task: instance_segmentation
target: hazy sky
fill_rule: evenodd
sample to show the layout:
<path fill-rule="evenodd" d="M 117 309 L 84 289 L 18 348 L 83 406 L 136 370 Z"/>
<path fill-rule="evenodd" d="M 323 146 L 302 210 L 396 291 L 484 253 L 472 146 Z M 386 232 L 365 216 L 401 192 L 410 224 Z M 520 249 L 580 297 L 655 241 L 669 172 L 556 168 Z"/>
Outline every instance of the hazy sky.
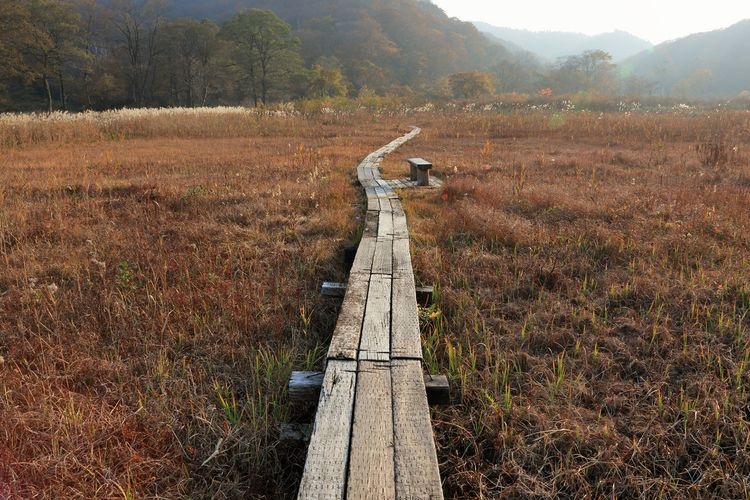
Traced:
<path fill-rule="evenodd" d="M 620 29 L 655 43 L 680 37 L 693 33 L 726 27 L 740 20 L 750 18 L 750 0 L 722 0 L 702 1 L 680 0 L 622 0 L 609 2 L 605 0 L 517 0 L 513 1 L 493 0 L 431 0 L 450 16 L 467 21 L 481 21 L 499 26 L 540 31 L 571 31 L 594 34 Z"/>

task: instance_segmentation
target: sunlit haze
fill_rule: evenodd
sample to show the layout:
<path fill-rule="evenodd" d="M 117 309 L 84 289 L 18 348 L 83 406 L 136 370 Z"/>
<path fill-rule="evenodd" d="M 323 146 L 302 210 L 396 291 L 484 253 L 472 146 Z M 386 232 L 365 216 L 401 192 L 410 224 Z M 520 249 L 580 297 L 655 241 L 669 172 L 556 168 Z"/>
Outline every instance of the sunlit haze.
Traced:
<path fill-rule="evenodd" d="M 599 0 L 583 0 L 528 2 L 511 2 L 479 0 L 432 0 L 449 15 L 467 21 L 481 21 L 498 26 L 535 31 L 572 31 L 591 35 L 616 30 L 626 31 L 654 43 L 658 43 L 696 33 L 727 27 L 743 19 L 750 18 L 750 0 L 715 0 L 711 2 L 688 2 L 673 0 L 633 0 L 625 2 L 603 2 Z"/>

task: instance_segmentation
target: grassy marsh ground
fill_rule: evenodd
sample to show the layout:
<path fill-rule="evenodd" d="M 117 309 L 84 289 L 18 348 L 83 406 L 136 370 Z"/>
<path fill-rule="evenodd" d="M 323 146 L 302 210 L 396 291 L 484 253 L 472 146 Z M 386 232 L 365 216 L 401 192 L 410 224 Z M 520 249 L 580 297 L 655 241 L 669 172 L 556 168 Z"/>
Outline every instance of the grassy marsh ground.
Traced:
<path fill-rule="evenodd" d="M 750 114 L 741 112 L 598 113 L 539 111 L 435 111 L 406 114 L 255 112 L 230 108 L 222 111 L 165 111 L 43 118 L 4 117 L 0 122 L 0 402 L 0 493 L 60 497 L 143 496 L 281 497 L 295 494 L 305 449 L 277 442 L 279 422 L 311 417 L 286 403 L 284 385 L 291 369 L 318 368 L 335 320 L 335 307 L 317 298 L 320 281 L 344 279 L 342 248 L 357 237 L 358 191 L 353 172 L 358 160 L 417 123 L 424 133 L 384 162 L 385 178 L 403 176 L 405 156 L 427 156 L 447 182 L 442 190 L 404 191 L 418 282 L 438 285 L 438 304 L 422 313 L 426 369 L 450 374 L 455 404 L 434 410 L 433 418 L 446 497 L 748 497 L 750 469 L 750 218 Z"/>
<path fill-rule="evenodd" d="M 358 126 L 354 120 L 339 119 L 333 124 L 297 117 L 230 113 L 142 112 L 133 119 L 115 114 L 89 116 L 83 129 L 80 116 L 9 120 L 16 130 L 3 129 L 0 136 L 16 138 L 0 152 L 0 332 L 0 482 L 13 496 L 88 497 L 208 496 L 222 498 L 287 494 L 294 489 L 304 457 L 302 448 L 279 449 L 278 423 L 290 418 L 284 387 L 291 369 L 319 366 L 336 312 L 317 296 L 323 279 L 343 279 L 342 249 L 357 232 L 357 188 L 352 182 L 352 164 L 399 131 L 370 120 Z"/>
<path fill-rule="evenodd" d="M 747 498 L 750 493 L 750 233 L 750 113 L 715 114 L 608 114 L 588 113 L 507 115 L 465 114 L 424 120 L 425 134 L 402 149 L 403 156 L 428 155 L 448 177 L 442 192 L 405 193 L 418 281 L 439 284 L 440 302 L 427 316 L 423 332 L 428 367 L 450 373 L 457 404 L 434 411 L 434 421 L 447 497 L 694 497 Z M 395 173 L 401 166 L 389 159 L 384 170 Z"/>

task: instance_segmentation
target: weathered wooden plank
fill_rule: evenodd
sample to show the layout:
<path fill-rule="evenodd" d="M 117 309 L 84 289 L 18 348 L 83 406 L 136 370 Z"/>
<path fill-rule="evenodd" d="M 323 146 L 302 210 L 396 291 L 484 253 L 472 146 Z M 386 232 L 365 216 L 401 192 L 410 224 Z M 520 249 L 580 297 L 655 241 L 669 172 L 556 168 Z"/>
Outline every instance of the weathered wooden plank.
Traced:
<path fill-rule="evenodd" d="M 357 171 L 358 181 L 364 186 L 369 187 L 373 187 L 377 186 L 377 182 L 375 178 L 375 170 L 371 168 L 360 166 Z"/>
<path fill-rule="evenodd" d="M 391 207 L 393 215 L 393 238 L 408 238 L 409 234 L 407 224 L 407 219 L 400 201 L 398 200 L 391 200 Z"/>
<path fill-rule="evenodd" d="M 378 186 L 375 188 L 379 198 L 384 199 L 382 198 L 393 199 L 398 199 L 398 195 L 394 192 L 392 188 L 388 187 Z"/>
<path fill-rule="evenodd" d="M 376 274 L 390 275 L 393 271 L 393 256 L 394 240 L 391 238 L 378 238 L 376 243 L 371 273 Z"/>
<path fill-rule="evenodd" d="M 415 285 L 413 276 L 409 275 L 394 277 L 392 283 L 391 328 L 391 358 L 397 358 L 422 359 L 422 351 Z"/>
<path fill-rule="evenodd" d="M 359 365 L 351 443 L 351 447 L 347 494 L 347 499 L 384 499 L 395 498 L 393 431 L 390 364 L 381 362 L 361 361 Z"/>
<path fill-rule="evenodd" d="M 354 261 L 350 270 L 350 274 L 361 273 L 369 274 L 372 270 L 373 260 L 375 252 L 375 248 L 377 239 L 373 237 L 363 237 L 360 241 Z"/>
<path fill-rule="evenodd" d="M 390 276 L 378 275 L 374 274 L 370 276 L 370 281 L 359 349 L 359 360 L 386 361 L 390 359 L 390 328 L 391 280 Z"/>
<path fill-rule="evenodd" d="M 397 199 L 390 199 L 390 201 L 391 211 L 395 214 L 403 214 L 405 213 L 400 199 L 396 198 Z"/>
<path fill-rule="evenodd" d="M 308 449 L 304 472 L 298 495 L 298 499 L 318 499 L 322 498 L 341 499 L 345 497 L 347 466 L 350 448 L 350 430 L 352 423 L 355 394 L 357 361 L 347 361 L 333 360 L 328 362 L 323 386 L 321 390 L 315 422 Z"/>
<path fill-rule="evenodd" d="M 392 271 L 394 276 L 413 276 L 413 271 L 410 254 L 410 243 L 408 238 L 403 238 L 393 240 L 393 260 L 392 265 L 393 269 Z"/>
<path fill-rule="evenodd" d="M 350 277 L 329 348 L 328 359 L 357 359 L 357 354 L 359 347 L 362 328 L 362 323 L 368 298 L 369 282 L 369 275 L 365 274 L 354 275 Z"/>
<path fill-rule="evenodd" d="M 382 215 L 380 211 L 376 209 L 377 210 L 367 210 L 365 217 L 365 221 L 363 233 L 363 237 L 378 237 L 379 228 L 379 220 Z"/>
<path fill-rule="evenodd" d="M 374 199 L 367 199 L 367 210 L 370 211 L 379 211 L 380 207 L 380 203 L 378 199 L 376 198 L 372 198 Z"/>
<path fill-rule="evenodd" d="M 377 234 L 378 238 L 382 239 L 387 238 L 392 239 L 394 230 L 394 223 L 393 214 L 390 210 L 390 203 L 388 211 L 380 210 L 379 215 Z M 384 200 L 387 202 L 389 200 Z"/>
<path fill-rule="evenodd" d="M 393 360 L 391 368 L 393 399 L 394 451 L 396 490 L 397 498 L 443 499 L 443 495 L 429 411 L 420 360 Z"/>
<path fill-rule="evenodd" d="M 393 231 L 392 235 L 394 239 L 404 239 L 409 238 L 409 233 L 407 225 L 407 220 L 405 215 L 401 214 L 394 214 L 393 219 Z"/>

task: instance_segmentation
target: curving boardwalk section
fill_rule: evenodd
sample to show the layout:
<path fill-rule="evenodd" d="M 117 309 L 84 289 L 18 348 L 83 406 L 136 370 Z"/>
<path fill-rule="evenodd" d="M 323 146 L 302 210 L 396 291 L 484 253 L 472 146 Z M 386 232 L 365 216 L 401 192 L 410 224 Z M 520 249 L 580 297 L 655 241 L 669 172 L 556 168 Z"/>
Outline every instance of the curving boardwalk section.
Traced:
<path fill-rule="evenodd" d="M 381 179 L 378 167 L 383 157 L 418 134 L 421 130 L 415 129 L 366 157 L 357 168 L 358 178 L 368 198 L 364 232 L 350 274 L 343 303 L 328 353 L 328 360 L 298 499 L 316 498 L 443 499 L 429 410 L 421 366 L 422 356 L 415 286 L 409 247 L 409 236 L 404 211 L 389 182 Z"/>

